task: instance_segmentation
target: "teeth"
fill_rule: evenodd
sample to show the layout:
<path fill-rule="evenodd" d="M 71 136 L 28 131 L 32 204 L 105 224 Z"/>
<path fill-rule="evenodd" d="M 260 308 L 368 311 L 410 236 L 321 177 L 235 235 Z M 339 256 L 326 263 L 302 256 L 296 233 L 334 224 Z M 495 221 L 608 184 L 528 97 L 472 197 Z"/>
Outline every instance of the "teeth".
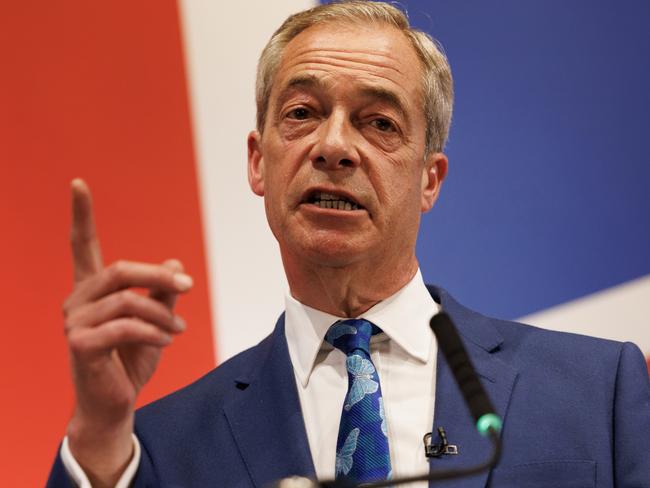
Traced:
<path fill-rule="evenodd" d="M 359 209 L 358 205 L 346 201 L 338 200 L 318 200 L 313 203 L 321 208 L 344 210 L 349 211 Z"/>
<path fill-rule="evenodd" d="M 356 204 L 336 195 L 323 192 L 319 192 L 314 196 L 313 203 L 321 208 L 325 208 L 343 210 L 349 211 L 354 210 L 358 210 L 360 207 Z"/>

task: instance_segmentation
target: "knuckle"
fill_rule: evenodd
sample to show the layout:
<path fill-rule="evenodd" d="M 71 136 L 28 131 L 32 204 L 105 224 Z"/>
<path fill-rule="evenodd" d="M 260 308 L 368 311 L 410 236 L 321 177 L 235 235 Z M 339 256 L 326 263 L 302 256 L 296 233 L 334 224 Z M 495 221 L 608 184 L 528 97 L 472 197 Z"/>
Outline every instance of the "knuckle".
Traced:
<path fill-rule="evenodd" d="M 107 270 L 107 275 L 109 283 L 115 284 L 119 283 L 124 277 L 126 272 L 126 266 L 127 268 L 126 262 L 122 260 L 118 260 L 111 265 Z"/>
<path fill-rule="evenodd" d="M 75 327 L 79 317 L 81 307 L 78 305 L 73 305 L 70 299 L 68 299 L 62 304 L 62 309 L 64 321 L 64 331 L 67 336 L 68 332 Z"/>
<path fill-rule="evenodd" d="M 68 335 L 68 344 L 70 351 L 74 354 L 78 354 L 84 352 L 86 344 L 83 336 L 79 334 L 72 334 L 74 333 Z"/>
<path fill-rule="evenodd" d="M 119 275 L 123 275 L 127 266 L 127 263 L 123 260 L 117 260 L 113 265 L 112 267 L 115 274 Z"/>
<path fill-rule="evenodd" d="M 67 318 L 70 314 L 72 310 L 72 307 L 70 302 L 70 298 L 68 298 L 62 303 L 61 310 L 64 318 Z"/>
<path fill-rule="evenodd" d="M 74 319 L 72 315 L 70 315 L 65 318 L 63 326 L 64 328 L 64 333 L 66 336 L 70 336 L 71 331 L 75 328 L 75 324 Z"/>
<path fill-rule="evenodd" d="M 117 304 L 118 308 L 125 312 L 131 311 L 135 305 L 136 299 L 136 294 L 128 290 L 123 290 L 114 294 Z"/>
<path fill-rule="evenodd" d="M 111 323 L 111 333 L 117 341 L 121 341 L 129 336 L 134 324 L 134 319 L 120 319 Z"/>

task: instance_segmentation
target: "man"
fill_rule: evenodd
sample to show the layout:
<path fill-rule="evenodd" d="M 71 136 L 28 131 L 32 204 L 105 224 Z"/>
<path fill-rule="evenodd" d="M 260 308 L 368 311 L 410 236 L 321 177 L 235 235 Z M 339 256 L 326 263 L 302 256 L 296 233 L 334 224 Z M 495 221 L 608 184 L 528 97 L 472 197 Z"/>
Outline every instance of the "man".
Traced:
<path fill-rule="evenodd" d="M 452 90 L 450 70 L 444 57 L 428 37 L 411 29 L 402 13 L 387 4 L 350 2 L 319 7 L 290 17 L 271 39 L 260 59 L 257 88 L 258 123 L 248 138 L 248 173 L 251 190 L 264 198 L 267 218 L 279 245 L 291 292 L 273 335 L 188 387 L 134 413 L 136 394 L 153 373 L 162 348 L 186 326 L 172 311 L 175 297 L 191 289 L 191 279 L 176 260 L 159 265 L 119 262 L 104 269 L 95 235 L 89 191 L 82 181 L 73 182 L 73 245 L 76 285 L 64 308 L 76 391 L 76 407 L 49 482 L 51 486 L 261 486 L 293 474 L 365 481 L 475 464 L 487 456 L 489 447 L 475 430 L 428 327 L 428 319 L 443 308 L 454 318 L 499 414 L 504 418 L 503 456 L 499 469 L 443 486 L 646 486 L 650 475 L 650 388 L 641 354 L 634 346 L 551 332 L 487 318 L 461 307 L 440 288 L 424 288 L 414 250 L 421 213 L 433 207 L 447 172 L 447 160 L 442 152 L 451 119 Z M 460 453 L 427 460 L 421 438 L 434 427 L 443 426 Z M 131 286 L 150 288 L 149 298 L 130 293 Z"/>

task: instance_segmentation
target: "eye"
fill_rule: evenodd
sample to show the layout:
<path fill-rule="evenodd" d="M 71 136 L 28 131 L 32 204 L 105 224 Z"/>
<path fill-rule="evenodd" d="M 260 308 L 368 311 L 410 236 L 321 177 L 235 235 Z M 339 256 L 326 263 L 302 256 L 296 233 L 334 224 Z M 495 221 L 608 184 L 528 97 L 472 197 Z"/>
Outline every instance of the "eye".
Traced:
<path fill-rule="evenodd" d="M 287 117 L 291 119 L 298 120 L 305 120 L 310 116 L 310 112 L 307 108 L 303 107 L 298 107 L 288 112 Z"/>
<path fill-rule="evenodd" d="M 396 131 L 394 124 L 389 120 L 385 118 L 376 118 L 369 123 L 375 128 L 380 131 L 385 132 Z"/>

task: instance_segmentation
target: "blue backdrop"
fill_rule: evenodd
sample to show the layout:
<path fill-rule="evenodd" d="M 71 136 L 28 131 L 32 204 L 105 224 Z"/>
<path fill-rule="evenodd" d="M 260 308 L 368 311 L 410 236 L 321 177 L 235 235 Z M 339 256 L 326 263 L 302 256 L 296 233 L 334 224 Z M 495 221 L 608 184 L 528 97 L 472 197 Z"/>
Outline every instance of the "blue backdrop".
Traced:
<path fill-rule="evenodd" d="M 408 10 L 412 23 L 440 40 L 449 58 L 455 79 L 456 103 L 449 145 L 450 171 L 437 207 L 424 218 L 417 251 L 426 281 L 443 285 L 467 305 L 495 316 L 516 317 L 543 309 L 650 273 L 650 159 L 646 145 L 650 135 L 650 3 L 646 0 L 548 0 L 530 1 L 512 0 L 414 1 L 399 2 Z"/>

